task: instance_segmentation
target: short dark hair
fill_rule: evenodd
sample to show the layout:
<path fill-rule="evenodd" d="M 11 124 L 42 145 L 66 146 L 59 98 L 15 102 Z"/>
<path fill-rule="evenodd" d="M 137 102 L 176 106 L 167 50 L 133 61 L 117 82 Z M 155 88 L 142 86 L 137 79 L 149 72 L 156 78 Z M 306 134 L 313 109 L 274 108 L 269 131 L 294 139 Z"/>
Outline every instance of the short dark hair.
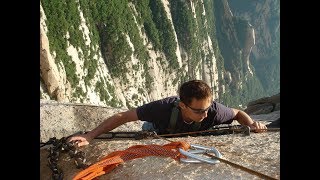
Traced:
<path fill-rule="evenodd" d="M 200 100 L 205 99 L 209 97 L 211 98 L 212 96 L 211 89 L 206 82 L 205 82 L 201 80 L 192 80 L 182 84 L 179 89 L 179 92 L 180 100 L 184 103 L 188 105 L 190 105 L 191 102 L 193 98 L 196 98 L 198 100 Z"/>

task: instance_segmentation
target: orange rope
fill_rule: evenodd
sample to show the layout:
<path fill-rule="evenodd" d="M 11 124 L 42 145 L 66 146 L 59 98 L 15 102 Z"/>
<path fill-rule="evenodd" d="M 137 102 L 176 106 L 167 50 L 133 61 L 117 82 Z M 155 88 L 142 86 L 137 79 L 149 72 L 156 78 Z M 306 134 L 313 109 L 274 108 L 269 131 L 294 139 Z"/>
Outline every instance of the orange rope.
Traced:
<path fill-rule="evenodd" d="M 76 175 L 72 180 L 90 180 L 96 177 L 107 173 L 111 171 L 115 168 L 122 162 L 130 160 L 147 156 L 163 156 L 170 157 L 176 160 L 180 160 L 179 159 L 184 156 L 178 151 L 178 148 L 182 148 L 186 151 L 190 148 L 190 144 L 186 142 L 178 141 L 180 142 L 173 142 L 166 144 L 162 146 L 158 145 L 136 145 L 128 148 L 128 149 L 121 151 L 116 151 L 111 153 L 96 163 L 83 170 Z"/>

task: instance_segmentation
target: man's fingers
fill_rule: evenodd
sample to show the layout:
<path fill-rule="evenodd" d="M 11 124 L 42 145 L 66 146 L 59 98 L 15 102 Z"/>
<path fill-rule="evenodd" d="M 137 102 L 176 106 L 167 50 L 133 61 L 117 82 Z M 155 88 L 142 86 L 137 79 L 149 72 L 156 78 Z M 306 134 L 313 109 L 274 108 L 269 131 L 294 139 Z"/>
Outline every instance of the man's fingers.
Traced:
<path fill-rule="evenodd" d="M 75 137 L 71 137 L 68 141 L 70 142 L 74 141 L 77 145 L 79 147 L 86 145 L 90 144 L 89 143 L 86 138 L 85 138 L 81 136 L 73 136 Z"/>
<path fill-rule="evenodd" d="M 79 136 L 73 136 L 75 137 L 71 137 L 69 140 L 69 142 L 72 141 L 78 141 L 76 140 L 82 141 L 87 140 L 83 137 Z"/>
<path fill-rule="evenodd" d="M 256 128 L 253 128 L 254 132 L 263 132 L 267 131 L 267 127 L 262 123 L 258 122 L 253 123 L 256 125 L 254 127 Z"/>
<path fill-rule="evenodd" d="M 72 138 L 69 138 L 68 142 L 69 140 L 69 142 L 79 140 L 79 137 L 70 137 Z"/>
<path fill-rule="evenodd" d="M 90 144 L 86 141 L 81 142 L 77 143 L 78 147 L 85 146 L 83 145 L 87 145 Z"/>

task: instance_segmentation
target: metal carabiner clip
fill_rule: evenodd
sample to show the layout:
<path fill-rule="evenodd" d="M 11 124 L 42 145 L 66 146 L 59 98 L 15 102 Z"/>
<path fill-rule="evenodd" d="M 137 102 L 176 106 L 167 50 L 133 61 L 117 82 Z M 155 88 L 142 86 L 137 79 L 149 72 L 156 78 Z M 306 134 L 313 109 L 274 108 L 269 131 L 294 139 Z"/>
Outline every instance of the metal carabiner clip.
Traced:
<path fill-rule="evenodd" d="M 202 156 L 196 155 L 199 154 L 210 153 L 214 153 L 216 157 L 221 158 L 222 156 L 220 152 L 216 149 L 212 147 L 208 147 L 199 145 L 190 144 L 190 149 L 192 149 L 193 150 L 186 151 L 180 148 L 179 147 L 179 152 L 183 155 L 187 156 L 187 158 L 180 158 L 180 162 L 187 163 L 200 163 L 205 162 L 211 164 L 216 164 L 220 162 L 218 159 L 210 158 L 206 158 Z"/>

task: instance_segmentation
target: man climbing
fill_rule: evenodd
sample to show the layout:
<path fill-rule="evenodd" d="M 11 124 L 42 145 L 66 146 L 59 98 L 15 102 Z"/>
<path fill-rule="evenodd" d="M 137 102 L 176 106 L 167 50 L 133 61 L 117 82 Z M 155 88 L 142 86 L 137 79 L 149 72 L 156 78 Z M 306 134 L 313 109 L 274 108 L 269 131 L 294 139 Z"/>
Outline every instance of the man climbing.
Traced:
<path fill-rule="evenodd" d="M 230 124 L 235 120 L 239 122 L 242 125 L 248 126 L 256 132 L 264 132 L 267 128 L 264 124 L 252 120 L 248 114 L 241 110 L 227 107 L 219 103 L 212 100 L 212 95 L 210 87 L 203 80 L 192 80 L 182 84 L 179 89 L 179 96 L 173 96 L 148 103 L 124 112 L 117 113 L 103 121 L 101 124 L 92 130 L 85 134 L 75 135 L 68 140 L 71 141 L 78 141 L 78 146 L 88 145 L 91 140 L 102 134 L 112 130 L 125 123 L 138 120 L 145 121 L 152 124 L 152 128 L 159 134 L 188 132 L 206 130 L 216 125 L 223 124 Z M 151 129 L 144 126 L 143 125 L 143 129 Z"/>

